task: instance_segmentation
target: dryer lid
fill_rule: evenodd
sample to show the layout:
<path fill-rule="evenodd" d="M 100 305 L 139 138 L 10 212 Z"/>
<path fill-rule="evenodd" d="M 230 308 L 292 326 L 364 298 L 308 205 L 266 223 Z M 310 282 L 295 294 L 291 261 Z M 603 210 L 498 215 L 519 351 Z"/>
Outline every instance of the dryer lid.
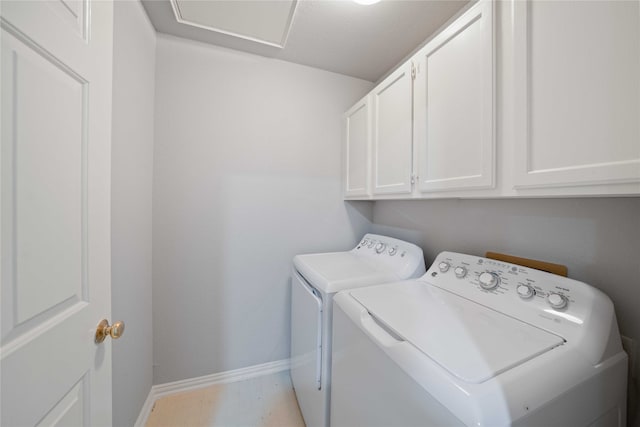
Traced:
<path fill-rule="evenodd" d="M 294 256 L 294 268 L 314 287 L 327 294 L 369 285 L 393 282 L 398 280 L 398 276 L 392 271 L 382 265 L 370 261 L 366 258 L 349 252 L 335 252 L 331 253 L 308 254 Z"/>
<path fill-rule="evenodd" d="M 391 285 L 384 285 L 350 291 L 351 296 L 368 309 L 369 313 L 457 378 L 470 383 L 481 383 L 507 370 L 525 362 L 563 343 L 563 338 L 423 282 L 412 281 Z"/>

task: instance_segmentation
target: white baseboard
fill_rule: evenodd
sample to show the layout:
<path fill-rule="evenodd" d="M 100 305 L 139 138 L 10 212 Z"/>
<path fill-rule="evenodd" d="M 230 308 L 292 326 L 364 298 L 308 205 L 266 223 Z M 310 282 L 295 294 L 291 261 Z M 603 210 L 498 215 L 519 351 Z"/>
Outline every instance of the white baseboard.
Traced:
<path fill-rule="evenodd" d="M 153 408 L 156 398 L 154 395 L 153 385 L 142 407 L 137 420 L 134 425 L 134 427 L 144 427 L 146 424 L 149 416 Z"/>
<path fill-rule="evenodd" d="M 144 427 L 157 399 L 176 393 L 188 391 L 206 387 L 217 384 L 230 383 L 271 374 L 291 369 L 290 368 L 290 359 L 282 360 L 214 374 L 152 386 L 148 396 L 142 408 L 134 427 Z"/>

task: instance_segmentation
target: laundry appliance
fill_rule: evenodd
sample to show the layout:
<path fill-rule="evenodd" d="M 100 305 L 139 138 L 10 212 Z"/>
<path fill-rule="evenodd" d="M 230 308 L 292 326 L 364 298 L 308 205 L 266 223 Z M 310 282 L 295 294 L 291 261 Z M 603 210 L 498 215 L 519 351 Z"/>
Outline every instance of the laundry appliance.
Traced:
<path fill-rule="evenodd" d="M 501 426 L 590 427 L 625 426 L 626 406 L 627 354 L 623 351 L 612 301 L 593 286 L 560 276 L 504 262 L 452 252 L 442 252 L 421 279 L 341 292 L 335 296 L 331 415 L 331 427 L 376 426 Z"/>
<path fill-rule="evenodd" d="M 413 244 L 393 238 L 367 233 L 357 246 L 351 251 L 327 253 L 298 255 L 294 257 L 292 278 L 291 337 L 291 378 L 298 402 L 307 427 L 327 427 L 329 422 L 330 397 L 332 312 L 333 296 L 338 291 L 422 276 L 426 270 L 422 250 Z"/>

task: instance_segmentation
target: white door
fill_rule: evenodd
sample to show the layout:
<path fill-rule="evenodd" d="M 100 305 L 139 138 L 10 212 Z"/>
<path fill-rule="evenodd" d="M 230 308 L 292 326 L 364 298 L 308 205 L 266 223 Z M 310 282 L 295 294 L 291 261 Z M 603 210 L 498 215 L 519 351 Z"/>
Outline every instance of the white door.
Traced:
<path fill-rule="evenodd" d="M 110 315 L 110 143 L 111 133 L 112 5 L 109 1 L 67 0 L 43 2 L 2 0 L 1 5 L 1 127 L 1 330 L 1 425 L 7 426 L 59 425 L 64 426 L 98 426 L 111 424 L 111 340 L 98 345 L 93 341 L 98 322 Z"/>
<path fill-rule="evenodd" d="M 369 102 L 369 95 L 357 103 L 349 110 L 345 114 L 343 118 L 343 145 L 344 151 L 343 155 L 344 167 L 344 193 L 345 197 L 368 196 L 370 176 L 369 170 L 370 158 L 370 143 L 371 125 Z"/>
<path fill-rule="evenodd" d="M 411 63 L 407 62 L 378 85 L 372 92 L 373 114 L 373 194 L 394 194 L 411 193 L 412 189 L 412 86 Z"/>
<path fill-rule="evenodd" d="M 418 181 L 420 192 L 430 192 L 493 187 L 495 163 L 494 118 L 494 74 L 493 1 L 481 1 L 434 38 L 414 57 L 418 65 L 414 93 L 414 142 L 417 146 Z"/>
<path fill-rule="evenodd" d="M 640 61 L 640 1 L 610 1 L 554 2 L 524 1 L 514 3 L 514 10 L 515 120 L 515 186 L 518 190 L 540 187 L 582 187 L 592 185 L 607 185 L 614 191 L 613 184 L 634 184 L 633 191 L 637 193 L 640 186 Z"/>

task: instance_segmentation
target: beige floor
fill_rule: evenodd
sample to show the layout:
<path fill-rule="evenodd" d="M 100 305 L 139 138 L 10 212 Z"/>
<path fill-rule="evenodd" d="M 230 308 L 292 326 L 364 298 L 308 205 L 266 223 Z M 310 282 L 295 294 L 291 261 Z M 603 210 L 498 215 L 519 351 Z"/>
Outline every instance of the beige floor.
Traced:
<path fill-rule="evenodd" d="M 201 389 L 168 396 L 157 400 L 147 421 L 146 427 L 305 427 L 292 387 L 288 371 L 228 384 L 220 384 Z"/>

